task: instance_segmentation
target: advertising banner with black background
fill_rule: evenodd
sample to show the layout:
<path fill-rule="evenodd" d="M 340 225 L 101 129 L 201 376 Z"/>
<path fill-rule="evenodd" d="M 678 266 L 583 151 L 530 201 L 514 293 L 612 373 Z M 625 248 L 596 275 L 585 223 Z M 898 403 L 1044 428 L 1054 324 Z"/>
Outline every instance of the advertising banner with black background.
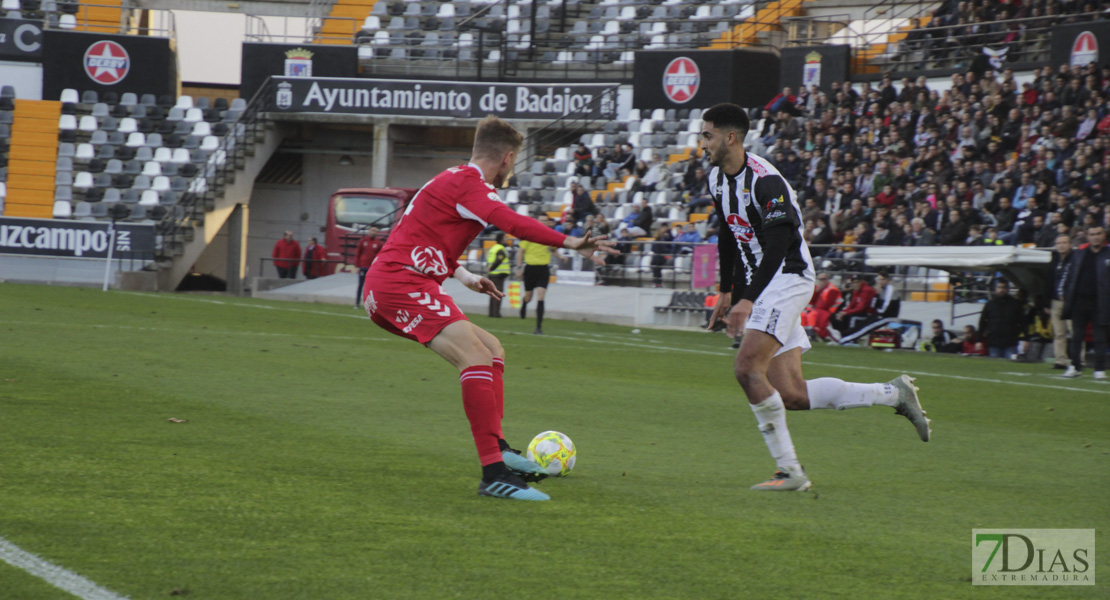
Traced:
<path fill-rule="evenodd" d="M 634 68 L 634 93 L 633 106 L 640 109 L 673 108 L 705 108 L 721 102 L 731 102 L 747 108 L 767 103 L 779 90 L 780 58 L 769 51 L 736 50 L 649 51 L 636 52 Z"/>
<path fill-rule="evenodd" d="M 802 86 L 808 88 L 817 84 L 822 91 L 829 93 L 833 82 L 844 82 L 850 78 L 850 70 L 851 48 L 846 45 L 820 45 L 814 46 L 783 48 L 781 58 L 781 66 L 780 87 L 790 87 L 796 94 Z"/>
<path fill-rule="evenodd" d="M 242 50 L 240 97 L 250 99 L 269 77 L 324 77 L 353 78 L 358 76 L 358 64 L 357 47 L 350 45 L 297 45 L 266 43 L 242 43 Z"/>
<path fill-rule="evenodd" d="M 43 48 L 43 38 L 42 23 L 26 20 L 0 18 L 0 60 L 40 62 Z"/>
<path fill-rule="evenodd" d="M 63 89 L 72 88 L 80 91 L 93 90 L 102 95 L 107 92 L 165 95 L 177 95 L 177 70 L 176 59 L 168 38 L 114 35 L 71 31 L 46 30 L 44 34 L 44 43 L 42 59 L 44 73 L 43 98 L 58 99 Z"/>
<path fill-rule="evenodd" d="M 606 93 L 616 87 L 611 84 L 524 84 L 362 79 L 275 77 L 274 95 L 269 100 L 268 110 L 284 113 L 306 113 L 353 114 L 465 118 L 480 118 L 491 113 L 507 119 L 556 119 L 568 114 L 593 118 L 614 118 L 616 106 L 615 93 Z"/>
<path fill-rule="evenodd" d="M 1055 69 L 1064 63 L 1072 67 L 1084 67 L 1092 61 L 1104 66 L 1110 64 L 1110 21 L 1100 20 L 1086 23 L 1075 23 L 1053 27 L 1051 42 L 1051 64 Z"/>
<path fill-rule="evenodd" d="M 0 218 L 0 254 L 34 255 L 73 258 L 107 258 L 110 240 L 109 224 L 104 222 L 89 222 L 43 219 Z M 126 257 L 132 254 L 149 254 L 154 252 L 155 237 L 153 225 L 116 224 L 114 257 Z"/>

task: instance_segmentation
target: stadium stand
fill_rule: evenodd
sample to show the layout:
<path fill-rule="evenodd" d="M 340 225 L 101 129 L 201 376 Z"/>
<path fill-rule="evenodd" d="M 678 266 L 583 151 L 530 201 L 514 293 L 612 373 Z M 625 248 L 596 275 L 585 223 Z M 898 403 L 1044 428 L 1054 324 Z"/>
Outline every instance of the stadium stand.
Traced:
<path fill-rule="evenodd" d="M 132 7 L 126 7 L 121 0 L 98 0 L 94 2 L 79 2 L 75 0 L 4 0 L 1 7 L 6 18 L 41 21 L 47 28 L 106 33 L 123 33 L 129 29 L 129 21 L 132 14 Z"/>
<path fill-rule="evenodd" d="M 1102 0 L 1087 2 L 1061 2 L 1046 0 L 1013 3 L 994 0 L 966 0 L 941 3 L 927 18 L 913 19 L 885 43 L 874 45 L 860 53 L 861 64 L 870 67 L 861 72 L 903 72 L 950 68 L 967 68 L 976 60 L 988 56 L 1007 63 L 1041 63 L 1047 61 L 1052 26 L 1062 24 L 1100 19 L 1100 13 L 1108 4 Z"/>

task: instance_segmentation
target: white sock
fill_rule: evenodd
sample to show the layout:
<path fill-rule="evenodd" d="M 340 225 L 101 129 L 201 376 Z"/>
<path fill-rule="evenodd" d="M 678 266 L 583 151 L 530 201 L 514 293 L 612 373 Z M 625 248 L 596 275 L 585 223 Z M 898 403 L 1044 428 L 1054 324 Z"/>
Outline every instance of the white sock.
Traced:
<path fill-rule="evenodd" d="M 780 469 L 799 467 L 793 443 L 786 425 L 786 413 L 780 393 L 776 391 L 773 395 L 758 404 L 751 405 L 761 432 L 772 456 Z"/>
<path fill-rule="evenodd" d="M 819 378 L 806 381 L 806 384 L 811 410 L 822 409 L 830 409 L 843 410 L 854 408 L 868 407 L 875 405 L 895 406 L 899 395 L 897 388 L 888 383 L 876 383 L 868 384 L 847 382 L 834 378 Z"/>

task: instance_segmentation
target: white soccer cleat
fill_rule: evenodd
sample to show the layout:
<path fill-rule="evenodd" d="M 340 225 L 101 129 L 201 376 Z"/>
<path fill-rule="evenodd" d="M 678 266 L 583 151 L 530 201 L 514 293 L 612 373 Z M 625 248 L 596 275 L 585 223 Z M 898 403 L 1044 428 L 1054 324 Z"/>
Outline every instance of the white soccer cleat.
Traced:
<path fill-rule="evenodd" d="M 1093 379 L 1097 381 L 1106 381 L 1109 379 L 1107 375 L 1106 371 L 1095 371 L 1093 374 Z"/>
<path fill-rule="evenodd" d="M 812 484 L 806 475 L 803 468 L 800 465 L 795 467 L 782 467 L 775 473 L 771 479 L 755 485 L 750 488 L 751 490 L 774 491 L 796 491 L 803 492 L 812 488 Z"/>
<path fill-rule="evenodd" d="M 897 414 L 904 416 L 913 424 L 922 442 L 929 442 L 931 435 L 930 422 L 920 404 L 917 393 L 919 389 L 914 385 L 915 379 L 904 374 L 888 382 L 898 390 L 899 395 L 898 400 L 894 407 Z"/>
<path fill-rule="evenodd" d="M 1081 371 L 1076 369 L 1074 366 L 1068 366 L 1067 370 L 1060 377 L 1067 378 L 1077 378 L 1081 376 Z"/>

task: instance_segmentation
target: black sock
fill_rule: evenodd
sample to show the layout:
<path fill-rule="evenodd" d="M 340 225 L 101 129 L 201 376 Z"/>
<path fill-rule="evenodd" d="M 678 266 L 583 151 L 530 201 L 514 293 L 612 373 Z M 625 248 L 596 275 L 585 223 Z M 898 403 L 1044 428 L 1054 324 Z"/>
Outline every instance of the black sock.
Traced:
<path fill-rule="evenodd" d="M 504 463 L 505 462 L 497 462 L 482 466 L 483 480 L 488 482 L 497 480 L 503 475 L 509 473 Z"/>
<path fill-rule="evenodd" d="M 520 316 L 521 320 L 526 318 L 527 308 L 527 303 L 522 303 L 520 311 Z"/>
<path fill-rule="evenodd" d="M 539 300 L 537 303 L 537 307 L 536 311 L 537 315 L 537 328 L 542 328 L 542 324 L 544 313 L 545 306 L 543 300 Z"/>
<path fill-rule="evenodd" d="M 511 446 L 503 439 L 498 439 L 499 449 L 503 452 L 511 450 Z"/>

